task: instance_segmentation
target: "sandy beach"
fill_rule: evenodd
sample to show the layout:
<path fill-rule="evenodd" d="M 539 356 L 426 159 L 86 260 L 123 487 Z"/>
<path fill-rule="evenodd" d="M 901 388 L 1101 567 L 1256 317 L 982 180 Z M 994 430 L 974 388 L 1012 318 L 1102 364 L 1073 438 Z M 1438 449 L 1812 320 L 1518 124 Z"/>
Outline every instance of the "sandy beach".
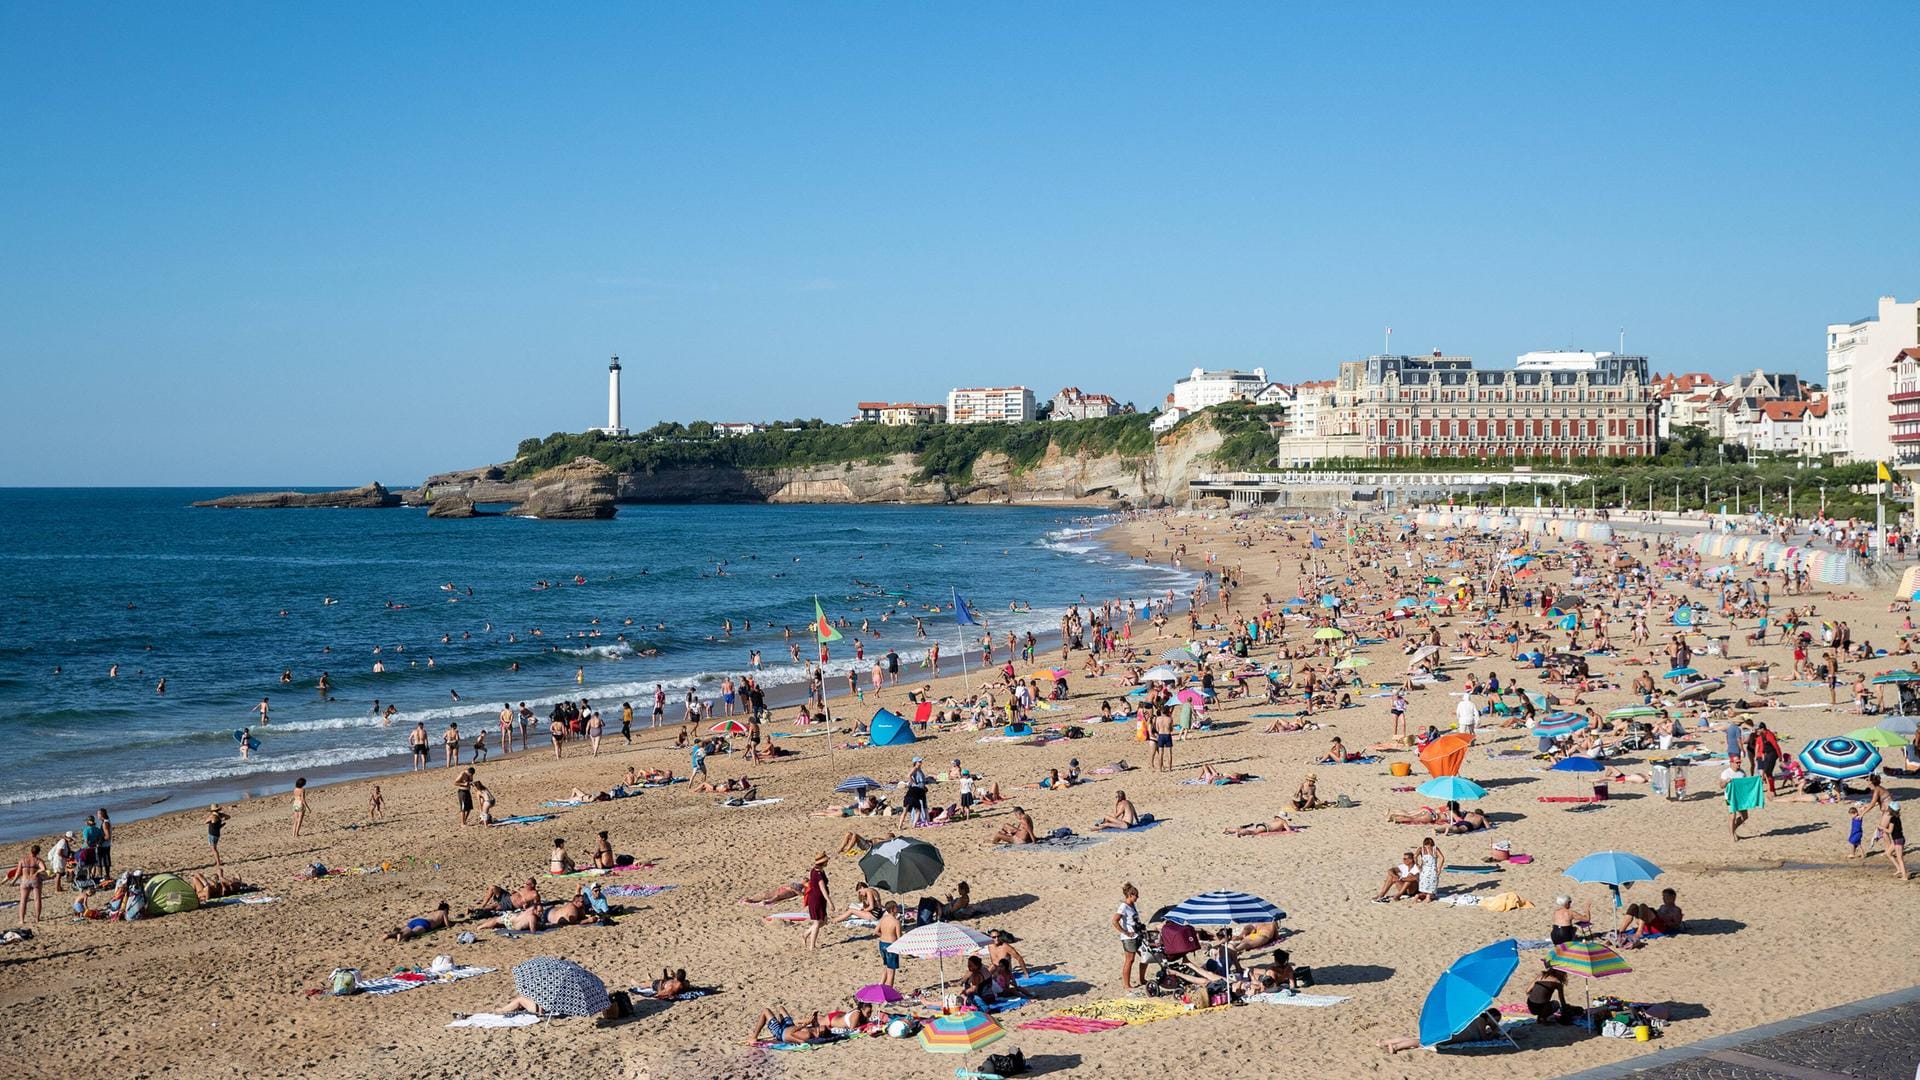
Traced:
<path fill-rule="evenodd" d="M 316 788 L 306 836 L 292 838 L 285 793 L 235 804 L 220 847 L 225 865 L 276 902 L 222 906 L 129 924 L 68 918 L 71 894 L 51 894 L 34 939 L 0 949 L 1 1061 L 94 1066 L 120 1076 L 266 1076 L 937 1077 L 982 1059 L 927 1055 L 915 1041 L 865 1037 L 801 1052 L 773 1052 L 746 1044 L 763 1006 L 826 1012 L 882 973 L 871 930 L 829 927 L 822 951 L 806 951 L 798 928 L 738 899 L 804 876 L 817 851 L 835 852 L 849 827 L 873 836 L 900 821 L 819 817 L 842 776 L 904 777 L 915 754 L 940 771 L 954 758 L 1011 797 L 972 820 L 912 831 L 946 856 L 937 894 L 968 881 L 979 910 L 965 925 L 1012 931 L 1029 966 L 1068 976 L 997 1019 L 1040 1074 L 1132 1078 L 1176 1062 L 1214 1076 L 1548 1076 L 1656 1053 L 1661 1046 L 1543 1026 L 1524 1033 L 1521 1050 L 1385 1053 L 1376 1042 L 1413 1033 L 1423 997 L 1452 959 L 1501 938 L 1546 938 L 1552 896 L 1568 891 L 1600 921 L 1614 918 L 1604 887 L 1574 884 L 1561 871 L 1588 852 L 1622 848 L 1657 861 L 1686 911 L 1690 932 L 1629 952 L 1631 971 L 1583 989 L 1674 1005 L 1665 1043 L 1688 1042 L 1903 987 L 1920 977 L 1920 946 L 1898 928 L 1918 885 L 1898 882 L 1884 856 L 1849 861 L 1845 806 L 1770 801 L 1733 842 L 1714 764 L 1691 770 L 1693 798 L 1676 804 L 1631 784 L 1591 807 L 1536 801 L 1588 790 L 1590 778 L 1554 773 L 1523 753 L 1494 761 L 1487 749 L 1533 750 L 1524 729 L 1483 731 L 1462 773 L 1488 786 L 1493 831 L 1438 839 L 1453 864 L 1479 864 L 1498 840 L 1534 859 L 1490 874 L 1443 874 L 1441 894 L 1515 892 L 1534 906 L 1502 914 L 1466 905 L 1370 902 L 1387 868 L 1434 830 L 1385 820 L 1435 801 L 1397 790 L 1426 776 L 1411 752 L 1370 764 L 1314 765 L 1335 734 L 1356 750 L 1390 734 L 1389 702 L 1369 686 L 1351 708 L 1315 715 L 1323 730 L 1270 735 L 1258 693 L 1211 707 L 1212 728 L 1178 740 L 1174 772 L 1151 772 L 1132 724 L 1087 725 L 1088 737 L 1034 748 L 946 730 L 911 746 L 830 751 L 824 736 L 780 739 L 800 756 L 764 765 L 714 758 L 715 777 L 751 775 L 771 805 L 730 809 L 680 783 L 619 801 L 546 811 L 542 802 L 614 786 L 629 765 L 688 771 L 671 729 L 641 733 L 630 749 L 610 734 L 597 758 L 575 743 L 558 762 L 543 741 L 478 766 L 504 814 L 557 814 L 529 825 L 460 828 L 449 769 L 384 777 L 385 820 L 365 825 L 371 780 Z M 1349 999 L 1323 1009 L 1255 1004 L 1088 1034 L 1017 1028 L 1059 1008 L 1124 997 L 1111 918 L 1124 882 L 1138 885 L 1146 913 L 1210 889 L 1244 890 L 1284 907 L 1293 961 L 1314 968 L 1317 992 Z M 539 873 L 555 836 L 583 857 L 601 829 L 649 868 L 598 880 L 675 887 L 629 904 L 615 922 L 457 944 L 458 927 L 403 944 L 380 936 L 443 900 L 462 914 L 491 886 Z M 1169 543 L 1187 545 L 1186 566 L 1236 567 L 1235 615 L 1293 596 L 1305 556 L 1343 573 L 1337 525 L 1323 551 L 1307 551 L 1307 527 L 1274 519 L 1167 515 L 1111 528 L 1107 542 L 1165 561 Z M 612 1026 L 561 1018 L 507 1031 L 446 1027 L 454 1014 L 496 1010 L 514 995 L 510 967 L 540 954 L 574 959 L 621 988 L 681 967 L 712 996 L 656 1005 Z M 1735 652 L 1770 660 L 1783 706 L 1760 712 L 1793 755 L 1814 739 L 1873 724 L 1846 705 L 1829 711 L 1826 685 L 1791 685 L 1789 649 L 1771 642 Z M 1164 822 L 1074 853 L 996 850 L 988 840 L 1018 802 L 1042 829 L 1089 830 L 1121 790 Z M 200 810 L 117 827 L 115 866 L 190 872 L 211 868 Z M 1888 612 L 1889 589 L 1817 585 L 1793 597 L 1774 581 L 1773 610 L 1817 604 L 1817 619 L 1846 619 L 1858 639 L 1891 645 L 1902 615 Z M 443 955 L 496 972 L 385 997 L 315 994 L 337 966 L 375 977 Z M 1409 729 L 1452 728 L 1458 691 L 1469 673 L 1540 687 L 1501 647 L 1492 658 L 1448 662 L 1450 680 L 1410 694 Z M 1618 684 L 1583 699 L 1601 711 L 1638 701 L 1624 683 L 1642 670 L 1664 671 L 1665 609 L 1656 609 L 1651 643 L 1592 658 L 1594 673 Z M 1269 818 L 1311 770 L 1323 797 L 1356 804 L 1296 815 L 1299 834 L 1236 838 L 1223 829 Z M 1034 721 L 1079 723 L 1129 688 L 1120 677 L 1086 678 L 1074 653 L 1073 700 Z M 1123 759 L 1137 769 L 1055 792 L 1023 789 L 1076 757 L 1088 771 Z M 1400 640 L 1364 648 L 1367 682 L 1398 682 L 1408 665 Z M 828 868 L 836 904 L 848 900 L 860 876 L 853 860 L 835 856 Z M 1183 616 L 1160 638 L 1137 624 L 1135 642 L 1152 655 L 1186 639 Z M 1230 787 L 1187 783 L 1202 764 L 1263 779 Z M 1527 951 L 1500 1002 L 1519 1002 L 1544 952 Z M 311 863 L 392 870 L 298 881 Z M 933 962 L 904 960 L 901 986 L 932 984 Z M 963 681 L 949 654 L 935 695 L 960 694 Z M 1886 671 L 1909 658 L 1849 662 L 1847 673 Z M 1896 800 L 1920 794 L 1920 784 L 1895 774 L 1887 782 Z M 878 701 L 904 711 L 909 678 Z M 1462 618 L 1436 619 L 1450 653 Z M 540 876 L 542 894 L 554 899 L 574 884 Z M 1528 583 L 1565 586 L 1568 570 L 1547 570 Z M 1694 666 L 1718 675 L 1732 664 L 1702 655 Z M 1640 884 L 1627 899 L 1658 903 L 1658 888 Z M 958 796 L 955 783 L 931 789 L 936 807 Z M 1645 772 L 1643 752 L 1608 761 Z M 1299 646 L 1311 632 L 1289 621 L 1286 639 Z M 1384 568 L 1367 568 L 1355 580 L 1382 585 Z M 797 731 L 783 707 L 769 730 Z M 1413 764 L 1412 778 L 1389 775 L 1395 760 Z"/>

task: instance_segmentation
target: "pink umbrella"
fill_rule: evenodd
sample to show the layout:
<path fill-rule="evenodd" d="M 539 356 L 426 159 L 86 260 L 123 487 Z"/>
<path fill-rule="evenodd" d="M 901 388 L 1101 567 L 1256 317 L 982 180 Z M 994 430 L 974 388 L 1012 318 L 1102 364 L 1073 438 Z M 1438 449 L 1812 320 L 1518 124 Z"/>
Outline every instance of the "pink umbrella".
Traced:
<path fill-rule="evenodd" d="M 885 984 L 869 984 L 859 989 L 854 996 L 856 1001 L 872 1004 L 891 1004 L 904 1000 L 904 995 L 893 987 Z"/>
<path fill-rule="evenodd" d="M 1204 693 L 1198 690 L 1187 688 L 1177 692 L 1175 696 L 1176 700 L 1182 703 L 1199 707 L 1205 707 L 1207 699 Z"/>

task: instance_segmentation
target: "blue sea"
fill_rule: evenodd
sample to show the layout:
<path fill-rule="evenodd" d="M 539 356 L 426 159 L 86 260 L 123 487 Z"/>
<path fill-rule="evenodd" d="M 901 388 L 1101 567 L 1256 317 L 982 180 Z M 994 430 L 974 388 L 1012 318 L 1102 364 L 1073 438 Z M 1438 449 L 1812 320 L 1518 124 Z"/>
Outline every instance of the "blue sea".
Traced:
<path fill-rule="evenodd" d="M 804 645 L 816 595 L 829 617 L 853 620 L 829 670 L 844 671 L 855 637 L 865 637 L 868 659 L 892 646 L 913 662 L 925 655 L 911 616 L 921 615 L 949 661 L 959 639 L 951 615 L 932 611 L 958 590 L 1002 632 L 1053 628 L 1069 604 L 1186 592 L 1191 579 L 1164 566 L 1145 567 L 1096 544 L 1083 510 L 1042 508 L 861 506 L 625 506 L 613 521 L 429 520 L 422 510 L 209 510 L 188 505 L 227 490 L 144 489 L 0 490 L 0 620 L 0 718 L 9 766 L 0 772 L 0 840 L 75 827 L 87 811 L 107 806 L 116 820 L 286 788 L 296 774 L 318 781 L 404 769 L 406 736 L 417 719 L 437 735 L 450 719 L 495 744 L 500 703 L 528 701 L 542 717 L 562 697 L 583 696 L 614 715 L 630 700 L 644 723 L 656 682 L 668 688 L 670 720 L 689 685 L 711 698 L 722 675 L 747 673 L 750 649 L 763 652 L 762 680 L 775 692 L 806 677 L 790 660 L 784 626 Z M 243 762 L 234 732 L 252 724 L 262 746 Z M 375 700 L 400 708 L 389 726 L 374 713 Z M 253 710 L 268 695 L 272 722 L 262 728 Z M 328 696 L 314 689 L 322 671 L 332 679 Z"/>

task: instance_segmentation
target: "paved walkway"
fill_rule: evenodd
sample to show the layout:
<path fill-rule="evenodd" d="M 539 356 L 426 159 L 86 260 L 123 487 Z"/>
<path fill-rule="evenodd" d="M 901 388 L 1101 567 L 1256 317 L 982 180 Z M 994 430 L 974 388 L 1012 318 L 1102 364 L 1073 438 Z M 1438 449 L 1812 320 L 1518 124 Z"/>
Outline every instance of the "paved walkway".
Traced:
<path fill-rule="evenodd" d="M 1920 1075 L 1920 986 L 1733 1034 L 1659 1050 L 1634 1061 L 1582 1072 L 1566 1080 L 1615 1080 L 1628 1077 L 1638 1080 L 1913 1080 Z M 1819 978 L 1818 973 L 1803 973 L 1793 978 Z M 1791 990 L 1791 978 L 1782 982 L 1783 993 Z"/>

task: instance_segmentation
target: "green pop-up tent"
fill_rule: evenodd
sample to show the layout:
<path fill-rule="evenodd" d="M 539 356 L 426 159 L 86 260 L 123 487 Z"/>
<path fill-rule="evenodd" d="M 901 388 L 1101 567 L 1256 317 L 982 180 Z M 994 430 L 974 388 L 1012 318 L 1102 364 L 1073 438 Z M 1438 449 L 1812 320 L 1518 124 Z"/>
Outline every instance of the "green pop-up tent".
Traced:
<path fill-rule="evenodd" d="M 163 873 L 150 877 L 143 888 L 150 917 L 194 910 L 199 906 L 198 896 L 189 882 L 175 874 Z"/>

